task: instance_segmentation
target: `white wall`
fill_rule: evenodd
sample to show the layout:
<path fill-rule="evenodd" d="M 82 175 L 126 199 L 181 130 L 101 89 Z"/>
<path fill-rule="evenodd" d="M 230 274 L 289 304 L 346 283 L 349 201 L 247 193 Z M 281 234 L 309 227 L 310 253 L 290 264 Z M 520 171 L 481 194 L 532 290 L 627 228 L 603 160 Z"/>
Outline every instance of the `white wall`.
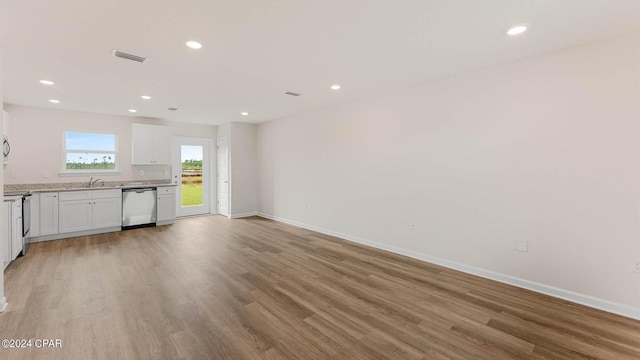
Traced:
<path fill-rule="evenodd" d="M 231 123 L 229 133 L 230 159 L 230 205 L 230 217 L 241 217 L 256 214 L 258 208 L 257 201 L 258 185 L 256 139 L 257 126 L 255 124 L 239 123 Z"/>
<path fill-rule="evenodd" d="M 631 257 L 640 258 L 640 100 L 639 35 L 571 49 L 508 65 L 462 75 L 315 112 L 261 124 L 258 128 L 259 211 L 269 216 L 315 228 L 467 270 L 542 289 L 565 297 L 640 317 L 640 275 L 629 272 Z M 529 240 L 529 252 L 512 251 L 515 239 Z"/>
<path fill-rule="evenodd" d="M 221 138 L 225 137 L 229 138 L 230 136 L 230 123 L 226 123 L 228 124 L 223 124 L 218 126 L 217 129 L 217 134 L 218 138 Z"/>
<path fill-rule="evenodd" d="M 7 302 L 4 291 L 4 271 L 2 271 L 0 275 L 0 311 L 4 311 L 7 305 Z M 3 72 L 2 69 L 2 65 L 3 53 L 1 45 L 0 47 L 0 103 L 3 103 L 3 85 L 2 76 Z M 0 234 L 4 234 L 4 227 L 7 226 L 6 219 L 2 216 L 0 216 Z M 3 181 L 4 165 L 0 170 L 0 188 L 3 188 L 4 184 Z M 4 246 L 0 246 L 0 259 L 3 259 Z M 0 8 L 2 3 L 0 1 Z M 1 15 L 1 8 L 0 13 Z"/>
<path fill-rule="evenodd" d="M 79 112 L 9 105 L 5 104 L 5 108 L 10 114 L 10 138 L 12 150 L 9 164 L 5 166 L 4 180 L 6 184 L 27 183 L 50 183 L 84 181 L 91 177 L 86 175 L 75 177 L 58 175 L 63 166 L 62 150 L 64 145 L 63 132 L 67 130 L 94 132 L 112 132 L 118 136 L 118 158 L 121 174 L 117 176 L 100 174 L 100 178 L 107 181 L 116 181 L 169 179 L 171 174 L 169 166 L 131 166 L 131 124 L 135 122 L 171 126 L 172 136 L 189 136 L 216 139 L 216 127 L 212 126 L 179 123 L 132 117 L 103 115 Z M 144 176 L 139 176 L 139 170 L 144 170 Z"/>

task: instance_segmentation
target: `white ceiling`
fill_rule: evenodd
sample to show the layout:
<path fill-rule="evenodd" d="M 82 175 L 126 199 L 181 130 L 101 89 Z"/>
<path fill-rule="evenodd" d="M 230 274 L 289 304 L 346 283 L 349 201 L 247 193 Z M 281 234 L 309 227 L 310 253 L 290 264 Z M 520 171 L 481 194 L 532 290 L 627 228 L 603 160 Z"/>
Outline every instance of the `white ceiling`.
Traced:
<path fill-rule="evenodd" d="M 77 0 L 2 0 L 1 17 L 4 97 L 5 103 L 108 114 L 149 117 L 214 125 L 231 121 L 262 122 L 344 102 L 472 70 L 510 62 L 559 49 L 640 30 L 640 0 L 217 0 L 119 0 L 99 1 Z M 149 57 L 148 62 L 141 64 L 110 57 L 113 49 Z M 504 32 L 510 25 L 530 23 L 530 31 L 517 38 L 508 38 Z M 184 45 L 189 39 L 203 43 L 203 49 L 193 50 Z M 49 88 L 38 83 L 42 78 L 57 82 Z M 300 98 L 284 95 L 285 91 L 301 92 Z M 342 90 L 331 91 L 332 83 L 342 84 Z M 154 97 L 149 102 L 139 98 L 144 93 Z M 52 97 L 62 102 L 56 105 L 47 102 Z M 179 107 L 177 112 L 166 111 L 169 106 Z M 128 113 L 129 108 L 137 108 L 138 114 Z M 248 117 L 240 116 L 241 111 L 250 112 Z"/>

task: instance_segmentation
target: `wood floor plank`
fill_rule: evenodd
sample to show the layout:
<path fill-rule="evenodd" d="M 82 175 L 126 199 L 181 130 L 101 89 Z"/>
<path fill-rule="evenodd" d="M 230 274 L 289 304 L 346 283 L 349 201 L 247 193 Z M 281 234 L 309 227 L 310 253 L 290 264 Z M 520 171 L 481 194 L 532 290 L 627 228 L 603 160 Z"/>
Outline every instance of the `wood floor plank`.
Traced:
<path fill-rule="evenodd" d="M 63 348 L 35 349 L 0 349 L 0 359 L 229 359 L 238 360 L 313 359 L 367 360 L 374 359 L 484 360 L 515 359 L 640 359 L 640 322 L 547 296 L 307 230 L 257 217 L 231 220 L 219 215 L 181 219 L 172 225 L 32 244 L 27 256 L 16 259 L 5 271 L 5 288 L 10 307 L 0 315 L 0 339 L 63 339 Z"/>

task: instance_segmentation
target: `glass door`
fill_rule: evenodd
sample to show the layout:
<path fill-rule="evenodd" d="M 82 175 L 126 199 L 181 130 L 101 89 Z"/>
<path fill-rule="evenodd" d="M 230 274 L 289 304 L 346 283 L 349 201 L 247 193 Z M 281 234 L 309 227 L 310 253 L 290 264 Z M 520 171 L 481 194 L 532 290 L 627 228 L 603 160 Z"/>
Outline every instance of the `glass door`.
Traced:
<path fill-rule="evenodd" d="M 177 204 L 176 213 L 177 217 L 204 214 L 210 213 L 210 207 L 209 203 L 210 195 L 210 190 L 209 186 L 210 182 L 209 158 L 210 154 L 210 140 L 198 138 L 174 137 L 173 152 L 173 164 L 172 169 L 174 182 L 177 186 Z"/>

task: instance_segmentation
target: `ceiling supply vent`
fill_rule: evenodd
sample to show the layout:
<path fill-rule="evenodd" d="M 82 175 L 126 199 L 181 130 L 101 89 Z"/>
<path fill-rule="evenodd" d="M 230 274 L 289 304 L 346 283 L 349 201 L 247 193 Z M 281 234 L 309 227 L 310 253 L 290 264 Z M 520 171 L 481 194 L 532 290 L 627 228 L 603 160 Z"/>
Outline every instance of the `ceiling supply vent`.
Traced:
<path fill-rule="evenodd" d="M 300 93 L 292 92 L 287 92 L 284 94 L 292 96 L 296 96 L 296 97 L 301 95 Z"/>
<path fill-rule="evenodd" d="M 168 110 L 171 111 L 176 111 L 179 109 L 175 107 L 169 107 Z"/>
<path fill-rule="evenodd" d="M 114 49 L 112 52 L 112 56 L 120 58 L 137 62 L 142 63 L 144 63 L 147 59 L 148 58 L 144 57 L 127 53 L 120 51 Z"/>

